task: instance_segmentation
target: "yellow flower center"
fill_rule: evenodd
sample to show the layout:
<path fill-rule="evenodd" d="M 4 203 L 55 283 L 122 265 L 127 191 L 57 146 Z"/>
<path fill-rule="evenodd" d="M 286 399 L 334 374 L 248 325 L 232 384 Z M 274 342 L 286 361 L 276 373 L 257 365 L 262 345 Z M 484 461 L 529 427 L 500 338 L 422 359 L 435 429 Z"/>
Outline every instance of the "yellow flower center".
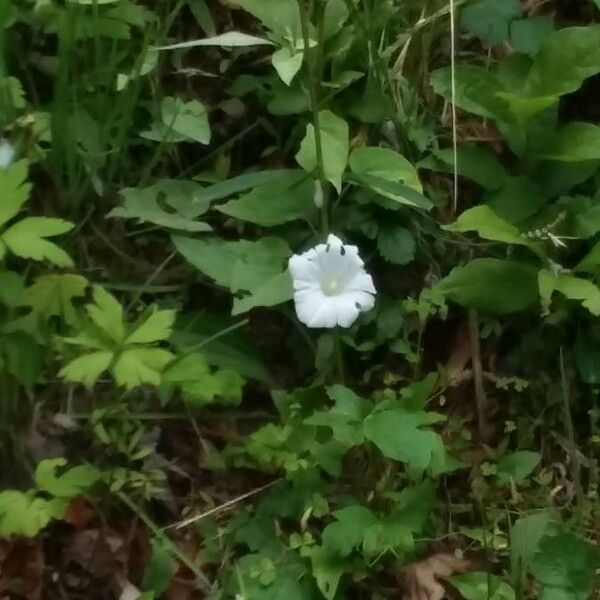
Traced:
<path fill-rule="evenodd" d="M 339 290 L 339 286 L 338 281 L 334 279 L 330 279 L 323 282 L 321 286 L 323 291 L 325 295 L 330 296 L 336 295 Z"/>

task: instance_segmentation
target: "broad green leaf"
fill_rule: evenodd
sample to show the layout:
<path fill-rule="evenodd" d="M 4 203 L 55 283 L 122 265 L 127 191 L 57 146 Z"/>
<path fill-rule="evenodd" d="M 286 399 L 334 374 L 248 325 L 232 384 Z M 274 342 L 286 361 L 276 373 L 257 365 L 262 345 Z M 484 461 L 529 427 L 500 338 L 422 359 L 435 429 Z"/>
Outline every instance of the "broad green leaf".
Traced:
<path fill-rule="evenodd" d="M 19 274 L 11 271 L 2 271 L 0 274 L 0 302 L 9 307 L 16 307 L 22 305 L 25 292 L 25 287 L 23 279 Z"/>
<path fill-rule="evenodd" d="M 570 162 L 580 162 L 600 159 L 600 126 L 589 123 L 577 122 L 572 122 L 559 129 L 556 133 L 541 150 L 541 157 L 548 160 L 552 160 Z"/>
<path fill-rule="evenodd" d="M 501 218 L 487 205 L 480 205 L 463 212 L 457 220 L 453 223 L 444 227 L 446 230 L 456 232 L 466 232 L 475 231 L 481 238 L 510 244 L 530 246 L 530 243 L 521 234 L 515 226 Z"/>
<path fill-rule="evenodd" d="M 565 274 L 554 274 L 551 270 L 544 269 L 539 272 L 538 278 L 539 290 L 543 309 L 546 313 L 549 312 L 553 294 L 557 291 L 566 297 L 572 300 L 577 300 L 595 316 L 600 316 L 600 289 L 595 284 L 588 280 Z"/>
<path fill-rule="evenodd" d="M 167 385 L 180 388 L 185 401 L 194 406 L 200 406 L 220 400 L 225 404 L 237 405 L 241 402 L 244 380 L 240 375 L 228 369 L 211 369 L 203 356 L 198 353 L 193 353 L 175 361 L 165 369 L 162 375 L 162 382 Z"/>
<path fill-rule="evenodd" d="M 427 210 L 431 209 L 434 206 L 430 200 L 412 188 L 404 184 L 394 182 L 370 175 L 353 173 L 345 175 L 345 180 L 349 183 L 363 187 L 370 190 L 386 199 L 393 200 L 392 204 L 388 201 L 384 204 L 385 208 L 394 208 L 394 204 L 410 206 Z"/>
<path fill-rule="evenodd" d="M 58 266 L 65 267 L 73 266 L 73 262 L 66 252 L 55 244 L 44 239 L 63 234 L 73 229 L 73 224 L 60 219 L 41 217 L 27 217 L 6 229 L 0 236 L 0 241 L 4 243 L 9 250 L 18 256 L 35 260 L 46 260 Z"/>
<path fill-rule="evenodd" d="M 166 97 L 162 102 L 160 120 L 155 121 L 151 129 L 140 133 L 144 138 L 160 142 L 169 142 L 194 141 L 204 144 L 210 144 L 211 132 L 206 107 L 198 101 L 194 100 L 186 102 L 178 98 Z"/>
<path fill-rule="evenodd" d="M 83 465 L 62 469 L 68 465 L 67 459 L 61 458 L 47 459 L 39 463 L 36 469 L 34 479 L 38 489 L 58 498 L 73 498 L 79 496 L 102 479 L 102 473 L 92 465 Z"/>
<path fill-rule="evenodd" d="M 348 124 L 342 119 L 326 109 L 318 114 L 321 137 L 321 144 L 323 156 L 323 173 L 326 179 L 331 182 L 339 193 L 341 190 L 342 176 L 347 166 L 349 146 L 349 131 Z M 314 125 L 310 123 L 307 127 L 306 135 L 296 156 L 296 160 L 305 171 L 312 174 L 318 167 L 318 161 Z"/>
<path fill-rule="evenodd" d="M 293 52 L 287 47 L 283 47 L 272 54 L 272 63 L 279 76 L 284 83 L 289 86 L 292 81 L 302 66 L 304 54 L 303 50 Z"/>
<path fill-rule="evenodd" d="M 544 588 L 539 596 L 540 600 L 562 599 L 567 600 L 587 600 L 590 596 L 595 575 L 595 571 L 600 565 L 600 556 L 597 548 L 572 533 L 562 533 L 554 536 L 546 535 L 540 541 L 538 551 L 531 561 L 531 572 Z"/>
<path fill-rule="evenodd" d="M 94 303 L 86 305 L 86 310 L 88 315 L 95 325 L 99 327 L 105 334 L 117 343 L 121 343 L 125 336 L 125 332 L 123 320 L 123 308 L 116 298 L 100 286 L 94 286 L 93 291 L 93 297 Z"/>
<path fill-rule="evenodd" d="M 112 372 L 117 383 L 128 390 L 146 384 L 156 386 L 160 385 L 161 373 L 169 362 L 175 358 L 173 354 L 165 350 L 158 348 L 147 348 L 141 347 L 135 348 L 125 349 L 118 357 L 112 369 Z"/>
<path fill-rule="evenodd" d="M 358 147 L 350 154 L 349 164 L 352 172 L 361 175 L 366 175 L 392 182 L 404 184 L 414 189 L 418 192 L 422 193 L 422 186 L 416 168 L 405 158 L 400 154 L 390 149 L 379 147 Z"/>
<path fill-rule="evenodd" d="M 496 190 L 501 188 L 507 177 L 507 173 L 495 155 L 484 148 L 470 145 L 459 145 L 457 155 L 457 170 L 459 175 L 474 181 L 486 190 Z M 431 157 L 419 163 L 419 167 L 447 173 L 454 173 L 454 154 L 452 148 L 434 151 Z"/>
<path fill-rule="evenodd" d="M 31 388 L 34 384 L 38 382 L 42 373 L 44 358 L 43 347 L 30 335 L 22 331 L 13 331 L 13 332 L 0 334 L 0 363 L 4 362 L 3 368 L 10 373 L 22 384 Z"/>
<path fill-rule="evenodd" d="M 346 570 L 351 566 L 346 560 L 331 552 L 324 548 L 318 546 L 310 549 L 310 556 L 312 569 L 312 573 L 317 583 L 318 588 L 327 600 L 333 600 L 336 595 L 340 579 Z"/>
<path fill-rule="evenodd" d="M 513 574 L 522 580 L 529 570 L 529 564 L 538 549 L 540 541 L 547 531 L 551 516 L 548 511 L 542 511 L 540 512 L 521 516 L 512 526 L 510 530 L 510 549 L 511 569 Z"/>
<path fill-rule="evenodd" d="M 382 226 L 377 239 L 377 243 L 379 252 L 383 258 L 392 263 L 402 265 L 409 264 L 414 259 L 416 247 L 416 243 L 410 231 L 403 227 L 395 226 Z"/>
<path fill-rule="evenodd" d="M 288 271 L 284 271 L 276 274 L 259 284 L 257 284 L 248 290 L 250 293 L 239 298 L 235 298 L 232 311 L 232 315 L 238 315 L 248 311 L 255 307 L 270 307 L 289 301 L 293 296 L 293 286 L 291 277 Z"/>
<path fill-rule="evenodd" d="M 364 419 L 372 409 L 372 404 L 367 400 L 358 396 L 348 388 L 340 385 L 335 385 L 327 389 L 328 396 L 336 403 L 329 410 L 317 411 L 303 421 L 308 425 L 327 427 L 331 429 L 335 440 L 348 447 L 361 444 L 364 440 L 362 425 Z"/>
<path fill-rule="evenodd" d="M 296 0 L 237 0 L 237 4 L 259 19 L 267 29 L 271 30 L 276 37 L 281 40 L 291 35 L 293 43 L 302 39 L 300 14 Z"/>
<path fill-rule="evenodd" d="M 211 227 L 206 223 L 196 220 L 208 210 L 210 203 L 203 197 L 204 189 L 199 183 L 193 181 L 165 179 L 145 188 L 126 188 L 120 191 L 124 199 L 123 206 L 115 208 L 107 215 L 111 217 L 135 219 L 140 223 L 150 223 L 172 229 L 193 232 L 211 231 Z"/>
<path fill-rule="evenodd" d="M 148 316 L 148 318 L 124 339 L 126 344 L 146 344 L 169 339 L 176 316 L 176 310 L 156 310 Z"/>
<path fill-rule="evenodd" d="M 348 556 L 354 549 L 360 547 L 363 543 L 366 531 L 370 527 L 379 523 L 380 521 L 378 517 L 366 507 L 358 505 L 353 505 L 334 512 L 333 515 L 336 519 L 336 522 L 329 524 L 323 531 L 322 539 L 324 548 L 333 553 L 339 556 L 344 557 Z"/>
<path fill-rule="evenodd" d="M 0 492 L 0 537 L 9 538 L 13 536 L 22 537 L 35 537 L 50 521 L 63 517 L 67 507 L 67 502 L 59 497 L 48 500 L 35 496 L 33 492 L 26 493 L 10 490 Z"/>
<path fill-rule="evenodd" d="M 113 359 L 113 353 L 109 351 L 99 351 L 83 355 L 71 361 L 60 370 L 59 376 L 71 382 L 80 383 L 89 388 L 93 386 L 103 372 L 107 370 Z"/>
<path fill-rule="evenodd" d="M 508 584 L 495 575 L 485 572 L 474 571 L 461 575 L 455 575 L 448 578 L 448 580 L 460 593 L 465 600 L 515 600 L 516 597 L 514 589 Z"/>
<path fill-rule="evenodd" d="M 200 200 L 199 201 L 208 203 L 225 198 L 250 189 L 269 184 L 276 185 L 286 182 L 295 174 L 303 173 L 299 170 L 274 169 L 247 173 L 238 176 L 213 185 L 203 189 Z"/>
<path fill-rule="evenodd" d="M 176 565 L 172 557 L 172 552 L 160 538 L 156 537 L 151 539 L 151 547 L 152 549 L 148 563 L 145 570 L 143 584 L 143 589 L 147 591 L 151 591 L 159 597 L 166 592 L 171 582 L 176 569 Z"/>
<path fill-rule="evenodd" d="M 499 2 L 495 0 L 479 0 L 464 7 L 461 14 L 461 24 L 462 28 L 477 36 L 484 42 L 492 46 L 498 45 L 508 39 L 509 27 L 510 22 L 522 15 L 522 9 L 519 0 L 503 0 Z"/>
<path fill-rule="evenodd" d="M 517 484 L 521 483 L 530 475 L 540 462 L 541 456 L 539 453 L 530 451 L 517 451 L 506 455 L 499 460 L 497 464 L 497 477 L 500 483 L 508 485 L 511 481 Z"/>
<path fill-rule="evenodd" d="M 514 177 L 507 177 L 502 186 L 491 193 L 486 197 L 486 204 L 501 218 L 511 223 L 518 223 L 536 214 L 548 201 L 549 197 L 538 182 L 526 176 L 518 176 Z"/>
<path fill-rule="evenodd" d="M 564 95 L 576 91 L 582 84 L 584 80 L 600 72 L 600 46 L 598 42 L 600 35 L 600 25 L 589 25 L 591 26 L 565 28 L 557 31 L 545 38 L 536 57 L 525 86 L 525 95 L 543 97 Z"/>
<path fill-rule="evenodd" d="M 203 47 L 222 47 L 226 48 L 235 47 L 247 47 L 269 45 L 274 43 L 267 39 L 258 37 L 240 32 L 231 31 L 222 34 L 206 38 L 157 47 L 156 50 L 162 50 L 183 49 L 202 46 Z"/>
<path fill-rule="evenodd" d="M 313 202 L 314 188 L 314 182 L 303 173 L 293 173 L 284 179 L 257 187 L 249 193 L 236 200 L 231 201 L 216 208 L 227 215 L 241 220 L 268 227 L 278 225 L 298 219 L 309 219 L 317 214 L 317 210 Z"/>
<path fill-rule="evenodd" d="M 553 18 L 546 16 L 530 16 L 530 17 L 513 21 L 510 26 L 510 33 L 511 43 L 515 51 L 535 56 L 538 52 L 542 43 L 554 30 Z"/>
<path fill-rule="evenodd" d="M 16 216 L 28 199 L 31 188 L 31 184 L 27 183 L 28 167 L 28 162 L 23 160 L 12 164 L 8 169 L 0 169 L 0 227 Z"/>
<path fill-rule="evenodd" d="M 435 413 L 411 412 L 400 409 L 392 409 L 374 413 L 364 420 L 364 436 L 374 443 L 386 457 L 406 463 L 415 472 L 422 472 L 433 466 L 444 462 L 445 452 L 443 443 L 438 434 L 431 430 L 423 427 L 444 419 Z"/>
<path fill-rule="evenodd" d="M 466 307 L 493 314 L 506 314 L 526 310 L 535 306 L 539 300 L 537 281 L 537 270 L 529 265 L 514 261 L 491 258 L 478 258 L 464 266 L 453 269 L 449 275 L 438 283 L 436 287 L 445 297 Z"/>
<path fill-rule="evenodd" d="M 84 297 L 88 282 L 84 277 L 72 274 L 50 274 L 39 277 L 25 292 L 23 304 L 32 308 L 32 312 L 37 316 L 45 320 L 55 317 L 59 317 L 69 324 L 74 324 L 77 318 L 73 303 L 74 299 Z"/>

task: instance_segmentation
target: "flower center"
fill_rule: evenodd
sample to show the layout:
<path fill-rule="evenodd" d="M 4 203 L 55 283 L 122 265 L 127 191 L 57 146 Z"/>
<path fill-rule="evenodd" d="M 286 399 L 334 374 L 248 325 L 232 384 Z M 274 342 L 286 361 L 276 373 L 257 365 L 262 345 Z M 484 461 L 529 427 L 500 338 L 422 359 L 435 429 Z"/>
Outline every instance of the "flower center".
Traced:
<path fill-rule="evenodd" d="M 324 294 L 328 296 L 332 296 L 336 295 L 340 291 L 340 287 L 339 282 L 335 279 L 326 279 L 321 283 L 321 287 Z"/>

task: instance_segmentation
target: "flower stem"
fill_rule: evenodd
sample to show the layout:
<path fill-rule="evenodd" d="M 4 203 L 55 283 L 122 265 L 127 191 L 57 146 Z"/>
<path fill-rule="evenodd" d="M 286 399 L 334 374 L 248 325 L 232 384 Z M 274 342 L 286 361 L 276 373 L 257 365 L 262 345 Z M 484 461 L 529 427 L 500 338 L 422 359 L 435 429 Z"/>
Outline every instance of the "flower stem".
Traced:
<path fill-rule="evenodd" d="M 336 363 L 336 378 L 338 383 L 345 385 L 345 368 L 343 356 L 343 351 L 342 347 L 341 334 L 340 330 L 337 327 L 334 332 L 334 351 Z"/>
<path fill-rule="evenodd" d="M 309 95 L 309 99 L 314 131 L 318 178 L 321 184 L 324 195 L 321 211 L 321 225 L 322 231 L 325 236 L 329 233 L 328 201 L 326 192 L 327 188 L 327 182 L 325 177 L 321 127 L 320 127 L 318 91 L 318 83 L 315 76 L 317 71 L 317 65 L 314 64 L 313 57 L 310 46 L 310 18 L 307 5 L 306 4 L 307 0 L 298 0 L 304 49 L 304 60 L 306 64 L 306 78 Z"/>

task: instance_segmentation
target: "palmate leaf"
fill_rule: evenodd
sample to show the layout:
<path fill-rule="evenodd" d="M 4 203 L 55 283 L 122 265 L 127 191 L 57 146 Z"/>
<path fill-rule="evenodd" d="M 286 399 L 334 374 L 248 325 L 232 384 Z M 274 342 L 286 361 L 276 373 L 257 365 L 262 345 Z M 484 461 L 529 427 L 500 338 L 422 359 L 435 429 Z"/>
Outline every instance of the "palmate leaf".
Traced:
<path fill-rule="evenodd" d="M 176 310 L 155 310 L 144 320 L 142 324 L 126 337 L 125 344 L 146 344 L 169 339 L 176 316 Z"/>
<path fill-rule="evenodd" d="M 38 489 L 47 493 L 57 498 L 73 498 L 78 496 L 98 482 L 102 477 L 102 473 L 98 469 L 91 465 L 83 465 L 77 466 L 63 470 L 67 464 L 67 460 L 63 458 L 56 458 L 54 459 L 46 459 L 39 463 L 35 472 L 35 482 Z"/>
<path fill-rule="evenodd" d="M 13 536 L 33 537 L 52 520 L 63 516 L 68 504 L 63 498 L 55 498 L 48 500 L 37 496 L 32 492 L 25 493 L 17 491 L 9 490 L 0 493 L 0 537 L 9 538 Z"/>
<path fill-rule="evenodd" d="M 80 383 L 89 388 L 93 386 L 103 372 L 107 370 L 113 359 L 114 354 L 110 351 L 97 351 L 76 358 L 63 367 L 59 372 L 59 376 L 71 382 Z"/>
<path fill-rule="evenodd" d="M 27 183 L 28 162 L 24 161 L 20 161 L 13 164 L 7 169 L 0 170 L 0 228 L 16 216 L 28 199 L 31 188 L 31 184 Z"/>
<path fill-rule="evenodd" d="M 94 303 L 86 305 L 86 310 L 92 322 L 107 336 L 118 343 L 122 342 L 125 336 L 125 329 L 123 319 L 123 310 L 121 304 L 109 293 L 100 286 L 95 286 L 93 293 Z"/>
<path fill-rule="evenodd" d="M 155 386 L 160 385 L 161 373 L 167 364 L 175 358 L 171 352 L 158 348 L 146 348 L 142 347 L 138 348 L 133 347 L 125 350 L 120 354 L 111 370 L 117 383 L 129 390 L 144 384 L 149 384 Z"/>
<path fill-rule="evenodd" d="M 72 274 L 52 274 L 40 276 L 24 293 L 22 305 L 32 307 L 32 312 L 35 316 L 45 320 L 55 317 L 59 317 L 69 324 L 74 324 L 77 318 L 73 303 L 73 299 L 84 297 L 88 282 L 84 277 Z"/>

